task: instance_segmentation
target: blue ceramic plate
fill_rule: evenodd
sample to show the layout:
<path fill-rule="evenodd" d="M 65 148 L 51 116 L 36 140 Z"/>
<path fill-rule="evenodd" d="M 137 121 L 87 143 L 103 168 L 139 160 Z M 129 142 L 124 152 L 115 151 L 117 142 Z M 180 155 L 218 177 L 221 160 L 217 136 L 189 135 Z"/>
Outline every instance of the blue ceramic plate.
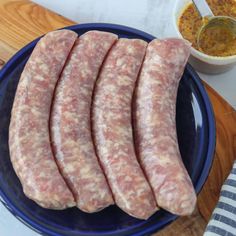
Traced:
<path fill-rule="evenodd" d="M 17 84 L 25 64 L 38 40 L 38 39 L 29 44 L 18 52 L 4 67 L 0 73 L 0 195 L 3 203 L 17 218 L 30 227 L 41 234 L 57 236 L 104 235 L 148 235 L 162 228 L 178 217 L 163 210 L 161 210 L 145 221 L 136 219 L 124 213 L 117 206 L 112 206 L 98 213 L 90 214 L 84 213 L 76 208 L 60 211 L 48 210 L 40 207 L 32 201 L 24 196 L 21 185 L 13 170 L 9 157 L 8 138 L 8 132 L 11 110 Z M 210 102 L 205 90 L 198 76 L 191 66 L 187 65 L 179 86 L 177 102 L 177 130 L 180 149 L 184 163 L 190 175 L 197 193 L 200 191 L 208 175 L 212 162 L 215 143 L 215 129 L 214 118 Z M 66 28 L 76 32 L 80 35 L 89 30 L 99 30 L 111 32 L 116 34 L 120 37 L 133 38 L 139 38 L 148 42 L 154 38 L 154 37 L 141 31 L 118 25 L 104 24 L 81 24 Z"/>

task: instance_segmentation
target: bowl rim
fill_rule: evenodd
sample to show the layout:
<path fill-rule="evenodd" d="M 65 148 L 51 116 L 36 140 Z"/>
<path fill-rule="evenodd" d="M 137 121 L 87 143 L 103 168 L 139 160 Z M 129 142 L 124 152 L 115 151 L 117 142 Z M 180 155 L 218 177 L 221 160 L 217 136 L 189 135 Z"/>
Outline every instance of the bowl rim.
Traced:
<path fill-rule="evenodd" d="M 236 55 L 222 57 L 220 56 L 212 56 L 204 53 L 192 47 L 191 48 L 191 54 L 198 59 L 210 64 L 221 65 L 226 65 L 231 64 L 236 62 Z M 175 32 L 179 38 L 180 37 L 183 38 L 183 37 L 179 30 L 178 25 L 178 21 L 180 16 L 186 8 L 186 7 L 192 3 L 193 2 L 189 0 L 187 3 L 181 0 L 177 0 L 175 3 L 172 13 L 172 21 L 174 28 Z M 180 10 L 178 10 L 179 3 L 180 4 L 182 4 L 182 9 Z"/>
<path fill-rule="evenodd" d="M 199 193 L 205 182 L 211 168 L 213 160 L 213 156 L 215 148 L 216 138 L 216 134 L 214 114 L 210 100 L 200 79 L 198 75 L 192 67 L 188 63 L 186 68 L 192 76 L 194 82 L 199 90 L 201 96 L 203 100 L 203 104 L 205 108 L 209 127 L 208 132 L 209 136 L 207 153 L 202 171 L 198 179 L 197 183 L 195 187 L 196 192 Z M 53 236 L 61 235 L 51 229 L 43 227 L 43 225 L 39 224 L 28 217 L 25 213 L 21 212 L 17 206 L 15 206 L 2 190 L 0 186 L 0 200 L 7 209 L 19 220 L 24 224 L 36 232 L 40 234 L 45 234 Z M 63 29 L 76 30 L 74 29 L 89 30 L 100 30 L 97 28 L 101 28 L 105 31 L 113 30 L 128 31 L 126 32 L 137 34 L 144 38 L 152 40 L 156 37 L 151 35 L 140 30 L 121 25 L 105 23 L 87 23 L 85 24 L 78 24 L 62 28 Z M 21 56 L 36 44 L 36 42 L 43 36 L 41 36 L 28 44 L 16 53 L 4 66 L 0 72 L 0 87 L 2 84 L 3 78 L 10 72 L 11 68 Z M 164 222 L 161 223 L 159 222 L 139 232 L 134 233 L 134 235 L 139 236 L 152 233 L 162 228 L 171 222 L 175 220 L 178 216 L 170 214 L 169 218 Z M 111 235 L 116 231 L 110 231 L 108 232 L 99 232 L 98 235 Z M 91 233 L 87 233 L 81 230 L 81 235 L 91 235 Z M 129 231 L 135 228 L 138 226 L 129 227 Z M 121 233 L 127 230 L 123 229 L 118 231 Z"/>

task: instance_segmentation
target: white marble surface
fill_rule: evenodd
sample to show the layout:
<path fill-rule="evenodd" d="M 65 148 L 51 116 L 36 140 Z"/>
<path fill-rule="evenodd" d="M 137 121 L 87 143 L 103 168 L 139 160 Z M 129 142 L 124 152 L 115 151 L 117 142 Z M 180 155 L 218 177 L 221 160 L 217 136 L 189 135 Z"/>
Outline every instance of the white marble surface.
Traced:
<path fill-rule="evenodd" d="M 101 22 L 121 24 L 137 28 L 143 30 L 160 38 L 175 36 L 172 24 L 172 17 L 171 17 L 175 0 L 97 0 L 37 0 L 34 1 L 73 20 L 80 23 L 97 22 Z M 200 74 L 201 78 L 211 85 L 215 89 L 236 109 L 236 94 L 235 90 L 236 86 L 236 67 L 234 69 L 226 73 L 216 76 L 212 76 Z M 39 235 L 25 226 L 10 214 L 1 203 L 0 205 L 0 236 L 13 236 L 17 235 L 22 236 L 34 236 Z"/>

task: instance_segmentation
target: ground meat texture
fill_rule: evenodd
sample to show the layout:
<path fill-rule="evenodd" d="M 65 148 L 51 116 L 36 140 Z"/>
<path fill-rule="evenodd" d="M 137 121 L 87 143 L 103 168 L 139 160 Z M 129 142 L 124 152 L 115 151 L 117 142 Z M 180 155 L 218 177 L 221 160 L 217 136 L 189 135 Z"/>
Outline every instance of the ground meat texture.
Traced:
<path fill-rule="evenodd" d="M 147 44 L 144 41 L 136 39 L 119 39 L 110 52 L 104 64 L 97 82 L 94 97 L 92 112 L 92 119 L 95 143 L 99 159 L 104 170 L 113 193 L 116 204 L 127 213 L 137 218 L 146 219 L 152 215 L 157 209 L 151 189 L 136 158 L 134 148 L 131 121 L 131 102 L 135 84 L 142 62 Z"/>
<path fill-rule="evenodd" d="M 62 209 L 74 206 L 75 202 L 73 196 L 61 175 L 56 164 L 52 153 L 49 136 L 49 115 L 55 86 L 68 55 L 78 35 L 72 31 L 66 30 L 59 30 L 47 34 L 38 42 L 26 64 L 21 76 L 17 89 L 11 115 L 11 119 L 9 131 L 9 140 L 10 156 L 14 169 L 22 184 L 24 193 L 28 197 L 36 202 L 43 207 L 53 209 Z"/>
<path fill-rule="evenodd" d="M 182 215 L 186 215 L 191 214 L 194 209 L 196 201 L 196 195 L 190 179 L 181 159 L 177 138 L 175 117 L 176 111 L 176 100 L 178 85 L 190 52 L 190 45 L 186 41 L 178 39 L 173 39 L 159 40 L 155 39 L 148 46 L 145 59 L 142 68 L 136 92 L 136 98 L 135 127 L 138 157 L 151 185 L 156 198 L 157 204 L 161 207 L 175 214 Z"/>
<path fill-rule="evenodd" d="M 74 194 L 76 199 L 77 207 L 86 212 L 96 212 L 114 203 L 110 190 L 97 158 L 92 140 L 91 129 L 90 111 L 93 88 L 101 66 L 108 51 L 117 39 L 117 35 L 110 33 L 98 31 L 89 31 L 83 35 L 77 40 L 61 76 L 56 90 L 51 119 L 51 134 L 55 156 L 62 173 Z"/>

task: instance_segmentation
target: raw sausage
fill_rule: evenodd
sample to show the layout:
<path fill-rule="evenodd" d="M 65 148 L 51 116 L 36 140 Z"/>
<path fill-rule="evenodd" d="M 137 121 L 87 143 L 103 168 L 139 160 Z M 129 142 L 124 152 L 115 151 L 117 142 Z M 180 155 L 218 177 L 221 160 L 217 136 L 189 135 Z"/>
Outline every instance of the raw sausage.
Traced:
<path fill-rule="evenodd" d="M 135 128 L 138 157 L 151 185 L 156 198 L 157 204 L 161 207 L 175 214 L 182 215 L 186 215 L 191 214 L 194 209 L 196 201 L 196 195 L 190 179 L 181 159 L 177 138 L 175 117 L 176 111 L 176 100 L 178 85 L 189 56 L 190 50 L 190 46 L 186 41 L 179 39 L 168 39 L 164 40 L 154 40 L 148 45 L 146 55 L 141 72 L 136 93 L 136 97 Z"/>
<path fill-rule="evenodd" d="M 78 35 L 72 31 L 66 30 L 59 30 L 47 34 L 38 42 L 29 59 L 22 73 L 17 89 L 11 115 L 11 119 L 9 131 L 9 140 L 10 156 L 14 169 L 22 184 L 24 193 L 31 199 L 38 203 L 42 207 L 54 209 L 62 209 L 74 206 L 75 202 L 73 196 L 61 175 L 56 164 L 52 152 L 49 137 L 49 118 L 52 99 L 55 86 L 68 55 Z"/>
<path fill-rule="evenodd" d="M 152 215 L 157 209 L 151 189 L 146 179 L 136 158 L 134 148 L 131 121 L 131 102 L 134 88 L 138 73 L 141 66 L 147 44 L 146 42 L 136 39 L 119 39 L 108 55 L 104 64 L 97 82 L 94 97 L 92 112 L 92 119 L 95 143 L 99 159 L 102 165 L 113 193 L 116 204 L 123 210 L 133 216 L 142 219 L 146 219 Z"/>
<path fill-rule="evenodd" d="M 98 31 L 89 31 L 77 39 L 77 40 L 61 76 L 56 89 L 55 98 L 52 111 L 51 120 L 51 136 L 53 144 L 53 148 L 57 162 L 65 179 L 73 192 L 76 199 L 77 207 L 86 212 L 96 212 L 104 208 L 109 205 L 113 204 L 113 199 L 110 190 L 100 166 L 95 152 L 91 134 L 90 115 L 90 111 L 93 89 L 99 70 L 108 51 L 117 39 L 117 35 L 110 33 Z"/>

